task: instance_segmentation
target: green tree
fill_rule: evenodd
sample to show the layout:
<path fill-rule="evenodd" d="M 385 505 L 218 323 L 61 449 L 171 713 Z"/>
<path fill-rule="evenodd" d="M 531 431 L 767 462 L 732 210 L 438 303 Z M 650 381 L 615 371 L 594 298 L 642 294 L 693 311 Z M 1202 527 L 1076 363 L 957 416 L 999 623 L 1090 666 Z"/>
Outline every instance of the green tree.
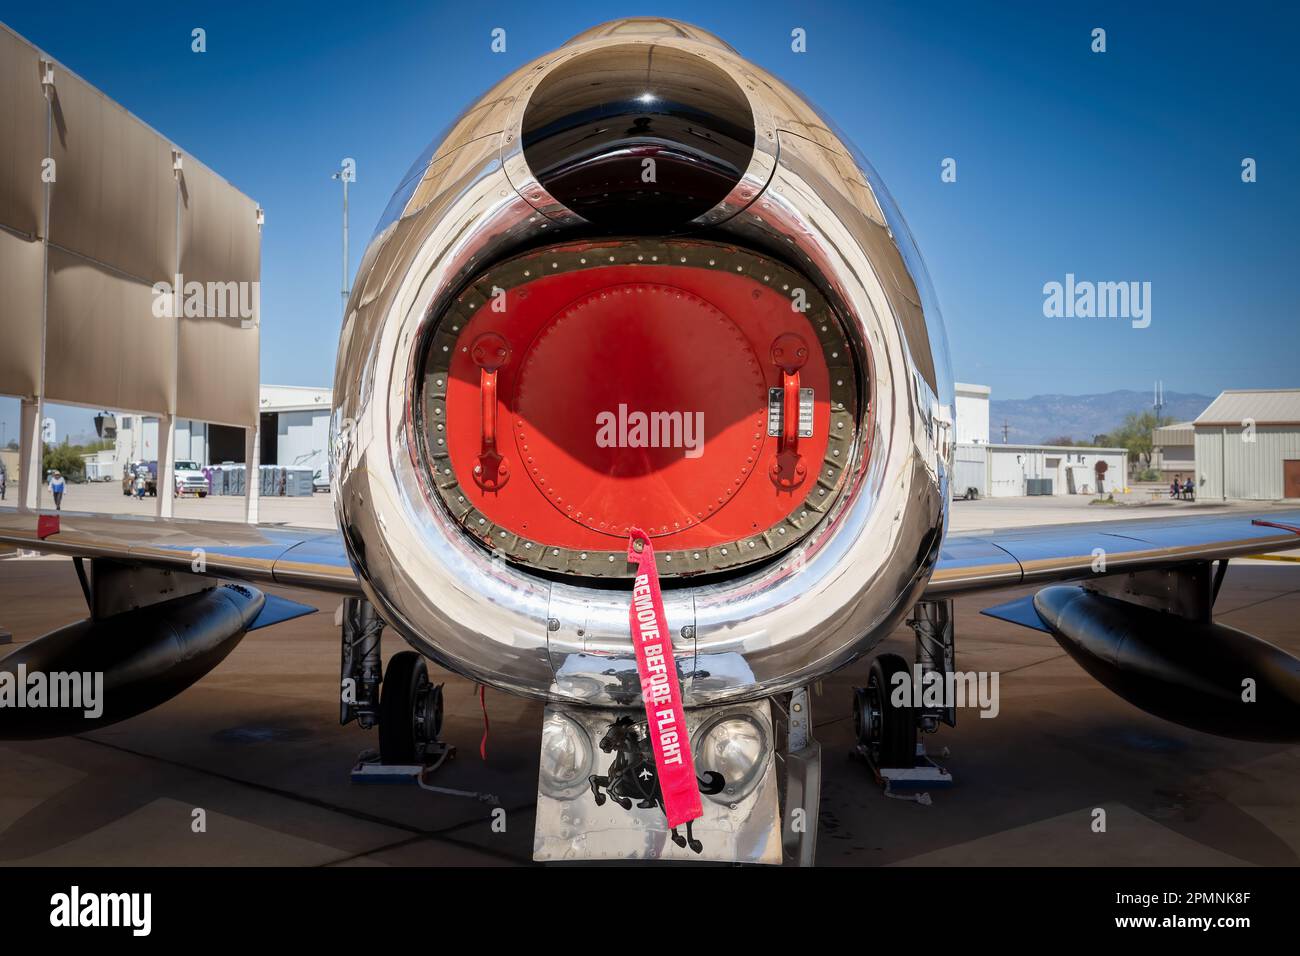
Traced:
<path fill-rule="evenodd" d="M 1149 466 L 1152 454 L 1152 433 L 1154 429 L 1163 425 L 1172 424 L 1175 420 L 1168 416 L 1159 417 L 1152 411 L 1130 412 L 1120 427 L 1104 436 L 1098 436 L 1107 446 L 1128 448 L 1130 471 L 1136 471 Z"/>
<path fill-rule="evenodd" d="M 85 479 L 85 462 L 81 456 L 112 447 L 110 442 L 97 441 L 86 445 L 45 445 L 43 457 L 43 475 L 57 468 L 68 481 L 79 482 Z"/>

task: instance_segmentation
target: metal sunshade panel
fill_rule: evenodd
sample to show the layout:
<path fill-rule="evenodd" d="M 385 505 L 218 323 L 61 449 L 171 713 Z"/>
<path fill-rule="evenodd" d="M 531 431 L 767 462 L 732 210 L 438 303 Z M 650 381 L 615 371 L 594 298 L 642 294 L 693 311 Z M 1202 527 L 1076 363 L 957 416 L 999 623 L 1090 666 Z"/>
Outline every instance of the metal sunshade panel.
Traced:
<path fill-rule="evenodd" d="M 0 327 L 4 334 L 3 346 L 0 350 L 0 393 L 19 395 L 33 395 L 39 388 L 41 360 L 41 312 L 43 245 L 39 242 L 25 240 L 0 229 L 0 287 L 4 292 L 0 299 Z"/>
<path fill-rule="evenodd" d="M 176 322 L 153 318 L 151 286 L 79 256 L 54 247 L 50 248 L 45 378 L 45 398 L 53 401 L 106 408 L 171 412 L 176 383 L 175 366 Z"/>
<path fill-rule="evenodd" d="M 201 318 L 181 317 L 178 328 L 176 407 L 177 416 L 235 425 L 248 425 L 259 420 L 260 343 L 260 234 L 256 226 L 257 203 L 228 186 L 221 178 L 198 163 L 187 163 L 182 171 L 180 255 L 180 273 L 187 283 L 243 283 L 249 294 L 240 294 L 240 307 L 247 306 L 249 315 L 206 315 Z"/>
<path fill-rule="evenodd" d="M 191 418 L 250 428 L 258 423 L 258 316 L 254 283 L 260 279 L 260 234 L 255 203 L 92 86 L 0 24 L 0 129 L 6 131 L 0 148 L 0 320 L 7 337 L 0 361 L 0 392 L 73 404 Z M 173 319 L 156 316 L 156 283 L 174 283 L 179 274 L 184 282 L 204 283 L 204 318 Z M 211 317 L 209 282 L 247 288 L 252 314 L 229 321 Z M 46 158 L 55 177 L 45 182 Z M 48 296 L 44 263 L 48 252 Z"/>
<path fill-rule="evenodd" d="M 47 109 L 40 83 L 39 52 L 0 24 L 0 120 L 0 221 L 0 311 L 0 328 L 5 332 L 0 354 L 0 394 L 33 395 L 39 388 L 41 361 L 41 311 L 43 247 L 40 236 L 45 190 L 39 174 L 46 153 Z"/>
<path fill-rule="evenodd" d="M 52 98 L 53 114 L 52 157 L 56 162 L 57 178 L 50 188 L 49 242 L 80 257 L 94 261 L 147 287 L 170 278 L 175 270 L 176 230 L 176 193 L 171 144 L 95 88 L 56 64 Z M 141 321 L 153 319 L 147 311 Z"/>
<path fill-rule="evenodd" d="M 43 213 L 44 189 L 39 174 L 42 159 L 46 158 L 47 126 L 47 110 L 41 86 L 38 51 L 0 23 L 0 88 L 6 92 L 0 98 L 0 128 L 5 134 L 0 140 L 0 225 L 21 235 L 37 237 Z"/>

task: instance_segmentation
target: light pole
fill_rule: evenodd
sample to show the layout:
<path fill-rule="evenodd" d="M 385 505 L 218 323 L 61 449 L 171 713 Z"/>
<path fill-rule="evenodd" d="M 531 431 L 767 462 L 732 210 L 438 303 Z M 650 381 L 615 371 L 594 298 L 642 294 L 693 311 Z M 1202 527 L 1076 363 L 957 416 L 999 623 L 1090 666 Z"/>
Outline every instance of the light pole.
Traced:
<path fill-rule="evenodd" d="M 342 281 L 341 292 L 343 308 L 345 313 L 349 294 L 348 282 L 349 278 L 348 234 L 348 184 L 356 181 L 356 167 L 355 160 L 349 157 L 341 161 L 339 170 L 332 174 L 332 179 L 342 181 Z"/>

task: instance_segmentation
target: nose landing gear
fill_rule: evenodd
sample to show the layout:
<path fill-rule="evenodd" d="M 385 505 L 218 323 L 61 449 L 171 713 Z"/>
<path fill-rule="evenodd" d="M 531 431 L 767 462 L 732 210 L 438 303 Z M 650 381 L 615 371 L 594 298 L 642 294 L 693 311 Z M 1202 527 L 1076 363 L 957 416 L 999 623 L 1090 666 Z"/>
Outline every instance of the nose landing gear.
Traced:
<path fill-rule="evenodd" d="M 425 659 L 412 650 L 393 654 L 386 669 L 381 666 L 381 641 L 384 624 L 372 606 L 364 600 L 348 598 L 340 609 L 338 621 L 342 629 L 342 694 L 340 722 L 346 724 L 355 720 L 364 730 L 378 726 L 379 749 L 363 751 L 351 773 L 353 782 L 416 782 L 428 789 L 425 778 L 455 754 L 455 748 L 440 740 L 443 724 L 443 685 L 431 683 Z"/>
<path fill-rule="evenodd" d="M 900 654 L 879 654 L 872 663 L 866 687 L 854 688 L 853 715 L 856 740 L 854 752 L 863 758 L 888 796 L 896 790 L 918 790 L 952 785 L 952 776 L 928 756 L 918 732 L 934 733 L 942 722 L 955 727 L 955 709 L 948 700 L 938 707 L 924 706 L 919 691 L 922 675 L 937 672 L 944 677 L 954 668 L 952 602 L 919 602 L 909 622 L 916 633 L 916 667 L 915 672 Z M 917 794 L 917 801 L 928 804 L 928 795 Z"/>

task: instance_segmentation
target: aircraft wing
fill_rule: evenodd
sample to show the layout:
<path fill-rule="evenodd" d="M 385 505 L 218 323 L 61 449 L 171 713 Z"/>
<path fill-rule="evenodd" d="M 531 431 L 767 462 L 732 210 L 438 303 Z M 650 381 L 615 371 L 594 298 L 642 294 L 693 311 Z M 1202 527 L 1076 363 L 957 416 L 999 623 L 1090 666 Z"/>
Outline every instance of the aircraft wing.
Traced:
<path fill-rule="evenodd" d="M 245 523 L 171 519 L 129 515 L 98 515 L 64 512 L 58 515 L 58 531 L 46 536 L 37 515 L 0 511 L 0 544 L 48 553 L 123 560 L 186 572 L 200 570 L 197 563 L 202 560 L 204 573 L 212 576 L 360 596 L 361 590 L 346 554 L 341 534 L 337 530 L 303 529 L 272 525 L 251 526 Z"/>
<path fill-rule="evenodd" d="M 1267 511 L 1102 521 L 991 531 L 954 532 L 946 536 L 940 558 L 925 593 L 926 598 L 941 598 L 960 593 L 1036 584 L 1168 566 L 1191 561 L 1208 561 L 1300 548 L 1300 510 Z"/>
<path fill-rule="evenodd" d="M 1300 509 L 1271 512 L 1222 514 L 1100 521 L 992 531 L 948 533 L 925 596 L 931 598 L 1153 568 L 1193 561 L 1206 561 L 1300 548 Z M 0 511 L 0 543 L 47 553 L 128 560 L 151 566 L 191 571 L 201 556 L 209 575 L 284 586 L 355 595 L 362 594 L 338 531 L 125 515 L 60 514 L 58 532 L 41 538 L 37 515 Z"/>

